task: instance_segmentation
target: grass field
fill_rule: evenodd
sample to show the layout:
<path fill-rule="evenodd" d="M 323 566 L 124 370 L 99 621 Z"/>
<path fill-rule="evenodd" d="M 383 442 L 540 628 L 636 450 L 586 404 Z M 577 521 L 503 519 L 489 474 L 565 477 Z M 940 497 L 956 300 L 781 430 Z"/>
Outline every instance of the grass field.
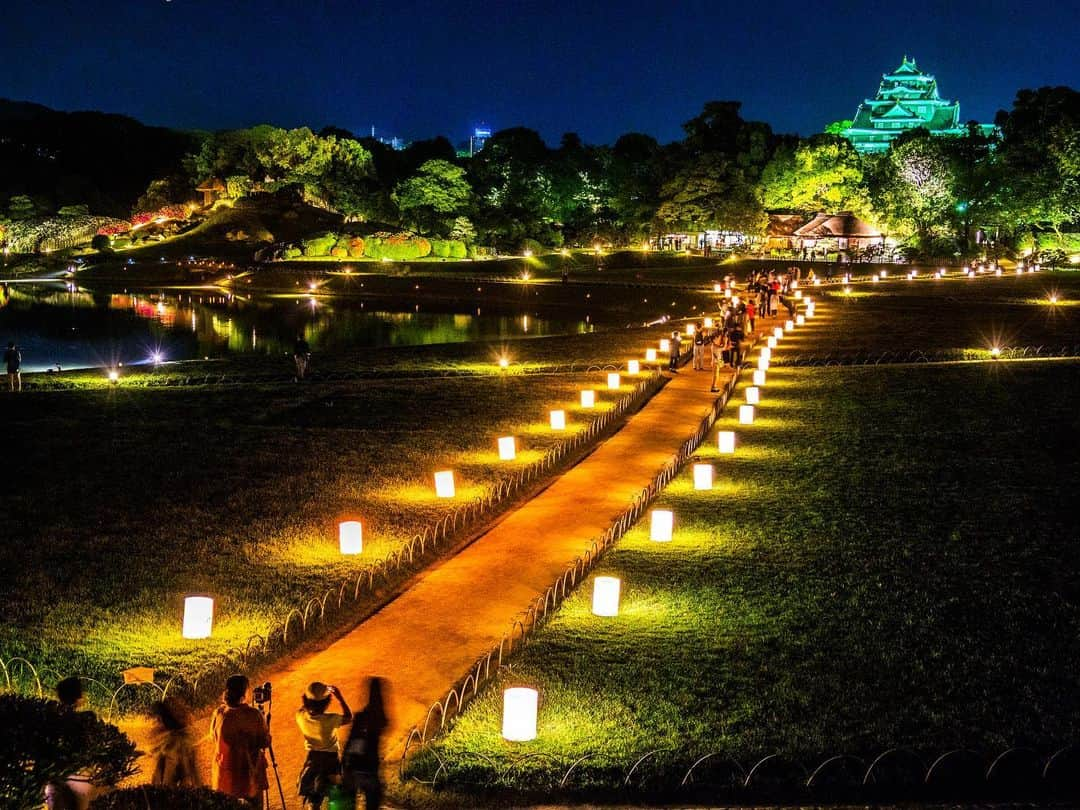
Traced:
<path fill-rule="evenodd" d="M 412 774 L 429 779 L 444 764 L 440 779 L 453 788 L 551 791 L 574 761 L 573 788 L 618 788 L 636 759 L 652 751 L 645 771 L 679 778 L 698 757 L 714 751 L 748 764 L 776 751 L 812 766 L 837 753 L 872 757 L 892 746 L 908 746 L 927 756 L 960 746 L 996 754 L 1015 744 L 1047 752 L 1080 734 L 1080 612 L 1078 520 L 1071 498 L 1078 481 L 1080 366 L 1074 361 L 771 370 L 756 424 L 739 427 L 728 411 L 717 427 L 738 431 L 737 455 L 719 457 L 714 430 L 699 455 L 716 466 L 717 484 L 711 492 L 694 492 L 688 468 L 653 505 L 675 511 L 676 531 L 671 544 L 650 542 L 647 525 L 637 527 L 606 556 L 595 573 L 621 577 L 623 594 L 619 617 L 599 618 L 591 614 L 591 578 L 559 610 L 498 682 L 468 708 L 448 735 L 413 761 Z M 532 684 L 542 691 L 537 741 L 509 744 L 500 737 L 502 686 Z"/>
<path fill-rule="evenodd" d="M 631 390 L 607 391 L 602 373 L 521 374 L 515 366 L 500 372 L 488 344 L 469 344 L 455 361 L 439 359 L 439 348 L 415 354 L 415 370 L 431 372 L 481 356 L 487 360 L 472 376 L 421 375 L 305 384 L 245 382 L 189 388 L 147 388 L 145 375 L 134 374 L 113 387 L 97 373 L 29 376 L 70 390 L 28 391 L 5 400 L 5 419 L 20 448 L 5 464 L 8 484 L 6 574 L 0 581 L 0 659 L 21 655 L 54 674 L 75 672 L 113 683 L 124 666 L 147 665 L 167 672 L 190 671 L 255 633 L 262 633 L 299 601 L 386 556 L 408 538 L 448 513 L 454 504 L 480 496 L 499 478 L 537 459 L 561 437 L 576 431 Z M 556 339 L 611 363 L 642 356 L 651 332 L 621 331 Z M 183 594 L 206 591 L 217 597 L 214 637 L 204 642 L 184 641 L 179 633 Z M 355 516 L 364 520 L 365 550 L 361 558 L 343 558 L 337 551 L 337 520 Z M 451 504 L 434 496 L 431 473 L 448 466 L 456 470 L 458 496 Z M 514 462 L 499 462 L 494 439 L 516 434 L 520 451 Z M 567 409 L 568 433 L 555 435 L 548 427 L 548 409 Z M 577 392 L 586 386 L 597 389 L 597 411 L 580 409 Z"/>

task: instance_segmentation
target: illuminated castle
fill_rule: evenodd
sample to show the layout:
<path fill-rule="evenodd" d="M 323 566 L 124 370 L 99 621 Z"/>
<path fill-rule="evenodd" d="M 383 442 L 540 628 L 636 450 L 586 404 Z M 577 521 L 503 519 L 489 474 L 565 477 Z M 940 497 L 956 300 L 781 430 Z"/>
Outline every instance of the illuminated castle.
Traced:
<path fill-rule="evenodd" d="M 876 97 L 860 104 L 851 126 L 842 133 L 860 153 L 877 153 L 887 151 L 892 141 L 905 131 L 921 127 L 936 135 L 962 136 L 967 132 L 966 127 L 960 122 L 959 103 L 939 98 L 935 77 L 918 69 L 914 60 L 908 60 L 905 56 L 897 69 L 883 76 Z M 979 124 L 980 129 L 986 134 L 993 130 L 993 125 Z"/>

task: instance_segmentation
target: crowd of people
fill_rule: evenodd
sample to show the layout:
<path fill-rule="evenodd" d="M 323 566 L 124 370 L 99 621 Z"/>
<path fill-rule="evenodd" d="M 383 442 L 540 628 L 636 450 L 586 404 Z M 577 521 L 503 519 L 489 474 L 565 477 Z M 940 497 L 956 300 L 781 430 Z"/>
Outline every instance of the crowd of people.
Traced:
<path fill-rule="evenodd" d="M 295 785 L 304 808 L 320 809 L 329 798 L 331 810 L 356 807 L 356 799 L 363 796 L 365 810 L 375 810 L 382 806 L 384 789 L 379 769 L 381 736 L 387 724 L 383 679 L 374 676 L 366 681 L 368 699 L 363 709 L 353 713 L 338 687 L 313 681 L 302 694 L 294 716 L 297 734 L 302 738 L 306 755 Z M 281 783 L 273 753 L 270 718 L 272 696 L 270 683 L 252 689 L 248 677 L 239 674 L 228 677 L 221 702 L 211 715 L 209 733 L 212 751 L 209 787 L 239 799 L 254 808 L 277 806 L 278 802 L 271 790 L 271 769 L 279 790 Z M 150 714 L 154 721 L 147 753 L 151 758 L 150 784 L 165 787 L 198 787 L 203 784 L 198 767 L 190 712 L 179 700 L 169 697 L 152 705 Z M 90 775 L 78 773 L 46 785 L 45 804 L 48 810 L 87 810 L 93 794 Z M 55 693 L 63 711 L 83 711 L 84 697 L 81 680 L 72 676 L 59 682 Z"/>
<path fill-rule="evenodd" d="M 707 327 L 704 319 L 693 324 L 692 335 L 688 336 L 692 343 L 692 367 L 693 371 L 712 370 L 710 392 L 719 392 L 723 371 L 738 369 L 744 358 L 748 337 L 754 333 L 760 321 L 780 317 L 782 309 L 784 319 L 795 318 L 797 303 L 791 293 L 799 283 L 800 271 L 798 267 L 792 267 L 783 272 L 765 271 L 751 273 L 741 291 L 731 276 L 726 277 L 719 286 L 725 297 L 718 304 L 719 315 Z M 681 329 L 671 333 L 670 344 L 669 370 L 677 374 L 683 355 Z"/>

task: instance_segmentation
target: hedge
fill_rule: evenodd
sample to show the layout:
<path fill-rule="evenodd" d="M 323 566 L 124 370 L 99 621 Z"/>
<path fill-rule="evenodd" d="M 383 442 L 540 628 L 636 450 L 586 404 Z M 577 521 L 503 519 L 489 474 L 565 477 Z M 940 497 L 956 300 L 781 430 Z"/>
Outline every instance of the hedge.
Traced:
<path fill-rule="evenodd" d="M 385 234 L 379 233 L 364 239 L 364 255 L 373 259 L 387 259 L 395 261 L 403 261 L 419 259 L 428 256 L 432 250 L 432 245 L 426 238 L 412 236 L 408 234 Z"/>
<path fill-rule="evenodd" d="M 312 238 L 303 242 L 303 255 L 309 257 L 324 257 L 330 255 L 331 250 L 337 241 L 337 236 L 332 233 Z"/>
<path fill-rule="evenodd" d="M 453 240 L 431 239 L 431 254 L 440 258 L 447 258 L 462 259 L 467 257 L 467 249 L 465 243 L 459 240 Z"/>

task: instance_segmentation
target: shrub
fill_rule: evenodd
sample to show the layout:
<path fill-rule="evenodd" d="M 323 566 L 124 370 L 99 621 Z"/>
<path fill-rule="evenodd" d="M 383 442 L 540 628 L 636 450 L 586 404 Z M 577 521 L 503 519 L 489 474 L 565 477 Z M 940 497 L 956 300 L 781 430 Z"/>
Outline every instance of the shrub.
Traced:
<path fill-rule="evenodd" d="M 330 255 L 336 258 L 346 258 L 348 255 L 348 249 L 345 247 L 335 246 L 330 250 Z"/>
<path fill-rule="evenodd" d="M 206 788 L 190 788 L 162 787 L 146 785 L 114 791 L 97 798 L 90 806 L 90 810 L 145 810 L 149 808 L 156 810 L 249 810 L 250 806 L 229 795 Z"/>
<path fill-rule="evenodd" d="M 463 259 L 468 256 L 468 252 L 465 242 L 458 240 L 450 240 L 450 258 L 459 259 Z"/>
<path fill-rule="evenodd" d="M 300 257 L 302 253 L 301 249 L 296 247 L 290 247 L 285 249 L 283 255 L 285 259 L 292 259 Z"/>
<path fill-rule="evenodd" d="M 86 773 L 94 785 L 111 786 L 135 773 L 136 747 L 120 730 L 89 712 L 73 712 L 65 710 L 56 701 L 5 694 L 0 697 L 0 794 L 4 799 L 4 807 L 13 810 L 37 810 L 42 806 L 45 786 L 51 782 L 61 782 L 75 773 Z"/>
<path fill-rule="evenodd" d="M 432 245 L 427 239 L 404 233 L 392 234 L 378 233 L 364 240 L 364 255 L 373 259 L 388 259 L 396 261 L 404 261 L 413 260 L 427 256 L 431 253 Z"/>
<path fill-rule="evenodd" d="M 359 237 L 354 237 L 349 240 L 347 250 L 349 257 L 354 258 L 360 258 L 364 255 L 365 243 L 364 239 Z"/>
<path fill-rule="evenodd" d="M 303 244 L 303 255 L 309 257 L 320 257 L 327 256 L 337 240 L 336 235 L 331 233 L 307 240 Z"/>
<path fill-rule="evenodd" d="M 441 258 L 465 258 L 467 254 L 465 243 L 458 240 L 444 239 L 430 239 L 431 247 L 431 255 Z"/>
<path fill-rule="evenodd" d="M 91 239 L 91 248 L 100 252 L 111 249 L 112 243 L 110 238 L 108 235 L 98 234 Z"/>

